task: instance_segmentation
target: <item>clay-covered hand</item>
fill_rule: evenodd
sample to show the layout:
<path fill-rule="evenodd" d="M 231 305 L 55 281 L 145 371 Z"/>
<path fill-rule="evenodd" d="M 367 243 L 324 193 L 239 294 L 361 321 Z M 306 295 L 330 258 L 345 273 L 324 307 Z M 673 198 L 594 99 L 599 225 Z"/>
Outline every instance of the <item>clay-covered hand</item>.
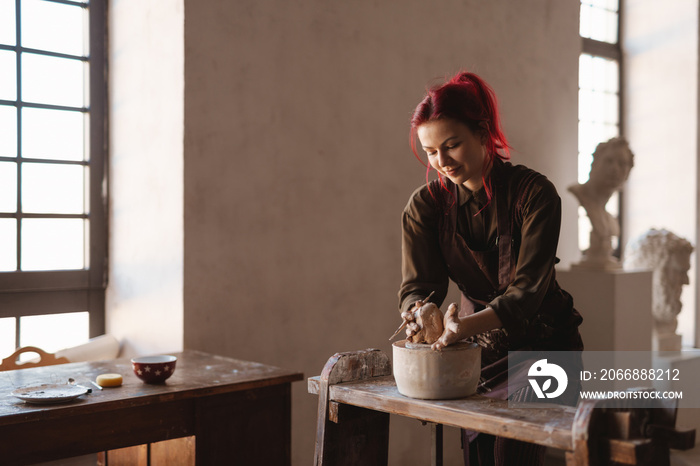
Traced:
<path fill-rule="evenodd" d="M 434 344 L 443 333 L 444 328 L 442 311 L 433 303 L 427 303 L 414 310 L 414 320 L 408 324 L 406 331 L 407 339 L 414 343 Z"/>
<path fill-rule="evenodd" d="M 462 326 L 463 326 L 458 317 L 458 309 L 457 304 L 453 303 L 449 305 L 444 317 L 444 330 L 440 337 L 432 344 L 432 350 L 439 350 L 462 339 L 461 335 L 463 332 Z"/>
<path fill-rule="evenodd" d="M 415 313 L 424 305 L 424 300 L 419 300 L 414 303 L 412 308 L 406 310 L 401 313 L 401 318 L 403 319 L 407 338 L 410 342 L 411 337 L 421 329 L 415 322 L 416 317 Z"/>

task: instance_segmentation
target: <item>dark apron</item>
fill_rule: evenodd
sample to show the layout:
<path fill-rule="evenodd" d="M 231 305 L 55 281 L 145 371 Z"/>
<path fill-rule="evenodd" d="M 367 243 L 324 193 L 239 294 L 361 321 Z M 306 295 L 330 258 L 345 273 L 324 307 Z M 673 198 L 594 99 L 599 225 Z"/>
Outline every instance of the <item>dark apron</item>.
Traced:
<path fill-rule="evenodd" d="M 502 177 L 494 177 L 497 182 L 492 200 L 495 204 L 497 219 L 497 237 L 495 246 L 485 251 L 470 250 L 467 241 L 458 233 L 457 222 L 460 206 L 454 200 L 458 199 L 457 186 L 453 185 L 451 206 L 442 218 L 440 225 L 440 244 L 447 266 L 450 279 L 455 282 L 461 292 L 460 316 L 465 316 L 481 310 L 491 301 L 505 291 L 514 278 L 520 242 L 520 228 L 513 230 L 514 221 L 517 205 L 523 200 L 515 198 L 511 208 L 507 202 L 507 187 L 500 183 Z M 508 386 L 508 351 L 567 350 L 583 350 L 578 328 L 582 319 L 574 308 L 571 296 L 560 288 L 555 279 L 551 284 L 537 313 L 525 328 L 509 332 L 504 329 L 497 329 L 469 338 L 482 347 L 482 370 L 478 392 L 506 400 Z M 528 187 L 539 175 L 535 172 L 529 172 L 518 184 L 518 192 L 526 192 Z M 511 380 L 511 389 L 530 386 L 525 378 L 519 381 Z"/>

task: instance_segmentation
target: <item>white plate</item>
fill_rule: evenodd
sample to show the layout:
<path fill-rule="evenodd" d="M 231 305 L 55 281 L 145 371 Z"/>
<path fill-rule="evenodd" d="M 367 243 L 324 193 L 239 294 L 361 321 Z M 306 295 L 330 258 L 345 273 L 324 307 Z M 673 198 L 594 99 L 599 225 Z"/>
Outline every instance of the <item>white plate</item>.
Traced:
<path fill-rule="evenodd" d="M 11 395 L 16 397 L 28 403 L 43 404 L 61 403 L 73 400 L 78 397 L 87 393 L 88 389 L 84 387 L 67 384 L 41 384 L 41 385 L 18 388 L 11 392 Z"/>

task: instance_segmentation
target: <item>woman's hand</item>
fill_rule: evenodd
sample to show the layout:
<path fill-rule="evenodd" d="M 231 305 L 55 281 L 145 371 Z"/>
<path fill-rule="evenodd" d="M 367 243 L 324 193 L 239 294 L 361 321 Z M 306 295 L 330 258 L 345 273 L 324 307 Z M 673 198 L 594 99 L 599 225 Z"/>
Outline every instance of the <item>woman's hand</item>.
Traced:
<path fill-rule="evenodd" d="M 458 316 L 458 309 L 456 303 L 450 304 L 444 317 L 444 329 L 443 333 L 440 337 L 431 347 L 434 350 L 440 350 L 449 345 L 455 343 L 464 338 L 460 335 L 466 331 L 465 326 Z"/>
<path fill-rule="evenodd" d="M 401 318 L 407 323 L 405 332 L 406 334 L 406 338 L 410 340 L 412 336 L 418 333 L 421 329 L 416 320 L 416 311 L 420 309 L 424 304 L 424 300 L 417 300 L 411 309 L 406 310 L 401 313 Z"/>

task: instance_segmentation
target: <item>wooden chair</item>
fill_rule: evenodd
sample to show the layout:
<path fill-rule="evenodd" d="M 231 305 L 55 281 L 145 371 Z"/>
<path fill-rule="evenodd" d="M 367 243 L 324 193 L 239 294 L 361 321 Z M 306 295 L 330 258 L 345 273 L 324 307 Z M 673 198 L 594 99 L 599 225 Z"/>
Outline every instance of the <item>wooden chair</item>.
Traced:
<path fill-rule="evenodd" d="M 34 346 L 19 347 L 12 355 L 0 361 L 0 372 L 4 371 L 21 369 L 35 367 L 48 366 L 69 363 L 70 361 L 64 357 L 58 357 L 39 348 Z M 25 353 L 36 353 L 40 358 L 22 362 L 19 361 L 19 356 Z"/>

